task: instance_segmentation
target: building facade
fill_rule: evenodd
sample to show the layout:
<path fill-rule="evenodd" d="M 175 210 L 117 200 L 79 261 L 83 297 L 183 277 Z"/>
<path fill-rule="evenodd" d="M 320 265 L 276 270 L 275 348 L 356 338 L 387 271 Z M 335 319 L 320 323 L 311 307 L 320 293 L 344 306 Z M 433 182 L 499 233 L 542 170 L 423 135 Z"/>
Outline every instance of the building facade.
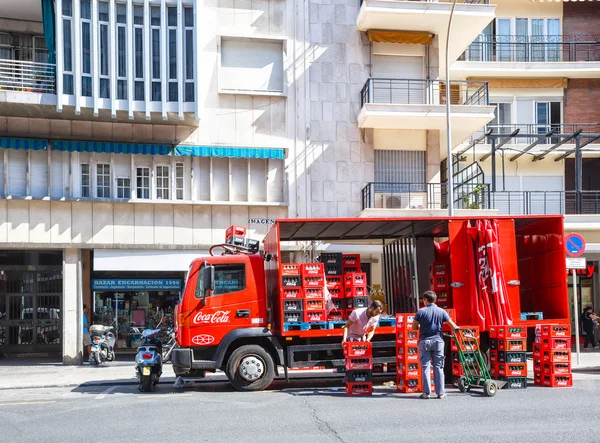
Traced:
<path fill-rule="evenodd" d="M 222 240 L 229 224 L 248 225 L 250 235 L 260 240 L 276 217 L 343 217 L 447 212 L 445 63 L 450 63 L 451 145 L 457 210 L 514 213 L 566 213 L 566 230 L 582 231 L 590 244 L 590 261 L 600 259 L 600 233 L 595 222 L 600 205 L 594 171 L 600 121 L 595 98 L 600 92 L 600 45 L 593 33 L 600 16 L 597 2 L 457 1 L 450 41 L 445 38 L 452 2 L 365 0 L 354 3 L 325 0 L 24 0 L 0 10 L 0 351 L 10 354 L 60 353 L 67 364 L 80 361 L 83 303 L 91 307 L 90 321 L 116 325 L 119 349 L 136 347 L 140 328 L 172 313 L 191 260 Z M 380 268 L 378 248 L 364 248 L 375 282 Z M 585 284 L 599 308 L 597 272 Z"/>

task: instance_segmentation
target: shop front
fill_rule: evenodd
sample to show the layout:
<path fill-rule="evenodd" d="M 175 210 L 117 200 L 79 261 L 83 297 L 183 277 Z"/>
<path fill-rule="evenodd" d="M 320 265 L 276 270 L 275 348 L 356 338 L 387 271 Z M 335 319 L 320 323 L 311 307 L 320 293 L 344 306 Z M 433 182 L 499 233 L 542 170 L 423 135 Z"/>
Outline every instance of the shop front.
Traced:
<path fill-rule="evenodd" d="M 597 254 L 590 255 L 586 259 L 586 268 L 576 270 L 577 278 L 577 305 L 579 317 L 581 317 L 582 312 L 585 307 L 592 307 L 593 311 L 597 313 L 600 309 L 600 279 L 599 268 L 600 262 L 592 259 L 597 257 Z M 574 335 L 574 313 L 573 282 L 572 271 L 570 268 L 567 275 L 571 317 L 572 330 Z M 580 322 L 580 336 L 583 335 L 581 328 L 581 318 L 579 318 Z"/>
<path fill-rule="evenodd" d="M 154 273 L 150 276 L 145 276 L 141 273 L 115 278 L 114 274 L 109 276 L 96 273 L 92 279 L 91 286 L 93 297 L 93 324 L 99 324 L 113 326 L 117 340 L 116 345 L 117 352 L 125 352 L 136 349 L 141 344 L 142 330 L 158 328 L 165 330 L 173 326 L 175 307 L 180 299 L 182 289 L 183 273 L 165 273 L 161 275 Z"/>

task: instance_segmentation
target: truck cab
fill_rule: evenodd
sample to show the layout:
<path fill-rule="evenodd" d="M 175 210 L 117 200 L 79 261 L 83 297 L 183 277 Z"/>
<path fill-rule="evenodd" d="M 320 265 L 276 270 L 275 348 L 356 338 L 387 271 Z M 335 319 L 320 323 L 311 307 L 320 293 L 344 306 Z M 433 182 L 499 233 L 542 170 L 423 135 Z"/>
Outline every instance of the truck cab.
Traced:
<path fill-rule="evenodd" d="M 261 255 L 234 254 L 236 255 L 211 256 L 194 260 L 191 264 L 182 299 L 176 310 L 176 338 L 179 348 L 174 349 L 172 359 L 174 372 L 178 376 L 203 376 L 205 372 L 220 369 L 225 371 L 231 383 L 239 390 L 254 390 L 263 389 L 270 384 L 276 371 L 276 364 L 282 364 L 283 353 L 277 339 L 268 329 L 264 261 Z"/>

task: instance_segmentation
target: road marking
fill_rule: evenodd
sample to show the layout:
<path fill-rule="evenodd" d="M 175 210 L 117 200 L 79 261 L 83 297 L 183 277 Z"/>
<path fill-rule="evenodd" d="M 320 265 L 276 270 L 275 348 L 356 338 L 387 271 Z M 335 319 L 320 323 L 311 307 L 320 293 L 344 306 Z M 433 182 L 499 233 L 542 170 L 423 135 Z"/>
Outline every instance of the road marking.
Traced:
<path fill-rule="evenodd" d="M 139 399 L 152 399 L 163 398 L 188 396 L 192 396 L 191 392 L 188 394 L 168 394 L 156 395 L 152 395 L 138 396 Z"/>
<path fill-rule="evenodd" d="M 117 386 L 113 386 L 102 392 L 102 393 L 95 397 L 95 400 L 99 400 L 104 399 L 107 394 L 109 394 L 117 388 Z"/>
<path fill-rule="evenodd" d="M 8 406 L 27 405 L 33 405 L 44 404 L 55 403 L 55 401 L 40 401 L 36 402 L 26 402 L 8 403 L 0 404 L 0 407 L 4 406 Z"/>

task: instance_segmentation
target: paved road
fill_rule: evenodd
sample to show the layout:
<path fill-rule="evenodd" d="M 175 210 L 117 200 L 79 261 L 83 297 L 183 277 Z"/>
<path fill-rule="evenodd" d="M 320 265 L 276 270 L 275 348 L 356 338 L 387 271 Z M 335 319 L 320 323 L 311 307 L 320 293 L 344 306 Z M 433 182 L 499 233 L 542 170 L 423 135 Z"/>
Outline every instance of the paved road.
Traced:
<path fill-rule="evenodd" d="M 594 441 L 596 421 L 588 413 L 595 411 L 600 397 L 600 377 L 579 381 L 570 389 L 550 389 L 531 386 L 526 390 L 503 390 L 494 398 L 486 398 L 475 393 L 463 394 L 451 389 L 446 400 L 418 400 L 415 395 L 403 395 L 383 386 L 377 387 L 372 398 L 347 398 L 338 380 L 321 383 L 314 381 L 298 381 L 291 385 L 275 386 L 280 389 L 254 393 L 236 393 L 225 383 L 207 383 L 181 389 L 162 384 L 154 394 L 140 393 L 135 386 L 92 386 L 86 387 L 6 390 L 0 391 L 0 441 L 13 442 L 148 442 L 238 442 L 242 441 L 311 443 L 350 442 L 490 442 L 514 443 L 571 441 L 575 435 L 586 436 L 585 441 Z"/>

